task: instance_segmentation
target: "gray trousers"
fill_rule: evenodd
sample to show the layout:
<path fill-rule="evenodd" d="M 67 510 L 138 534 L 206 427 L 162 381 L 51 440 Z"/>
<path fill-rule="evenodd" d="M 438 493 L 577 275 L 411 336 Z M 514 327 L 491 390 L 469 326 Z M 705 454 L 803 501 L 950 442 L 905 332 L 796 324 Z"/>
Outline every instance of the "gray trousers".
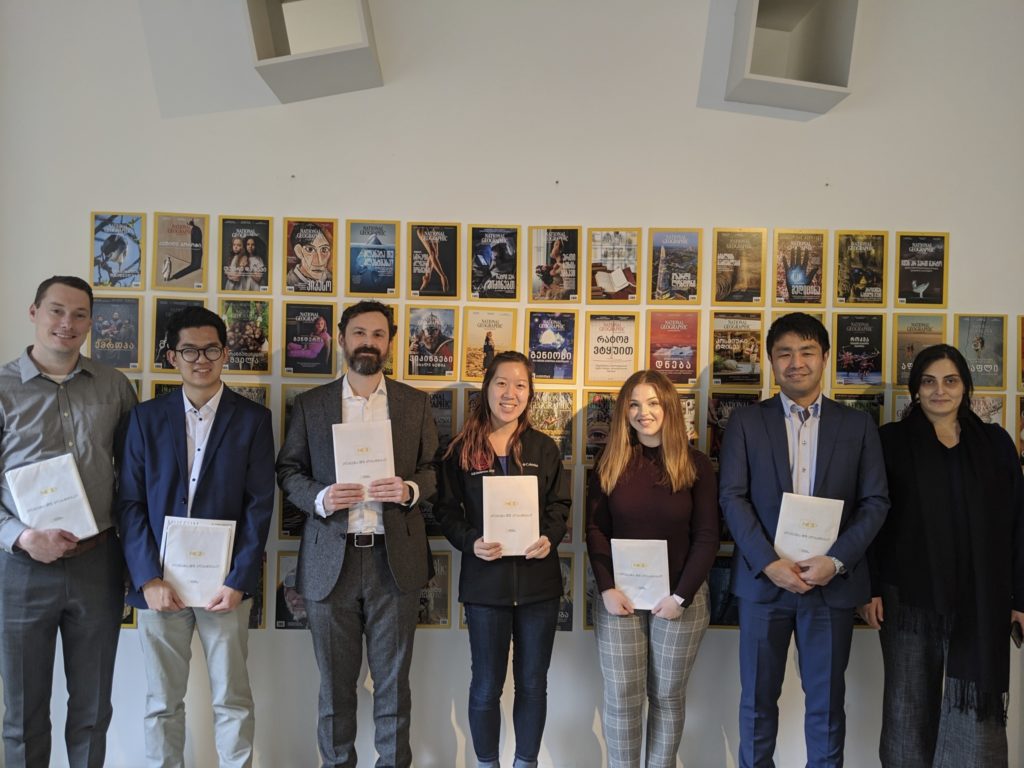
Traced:
<path fill-rule="evenodd" d="M 200 608 L 187 608 L 181 611 L 165 612 L 141 609 L 138 613 L 139 635 L 144 657 L 147 682 L 145 722 L 146 762 L 156 768 L 184 768 L 184 753 L 186 730 L 184 701 L 189 674 L 193 633 L 197 631 L 205 654 L 211 691 L 215 739 L 220 768 L 247 768 L 252 765 L 255 722 L 253 701 L 246 663 L 248 647 L 248 623 L 253 599 L 245 599 L 233 612 L 216 613 Z"/>
<path fill-rule="evenodd" d="M 373 708 L 378 768 L 408 768 L 413 760 L 409 740 L 411 701 L 409 678 L 419 601 L 419 590 L 403 593 L 398 590 L 388 565 L 384 545 L 362 549 L 346 543 L 346 553 L 338 583 L 324 601 L 305 600 L 316 659 L 320 674 L 318 742 L 324 766 L 352 768 L 358 764 L 355 746 L 357 715 L 357 687 L 362 658 L 362 643 L 365 635 L 368 667 L 373 681 Z"/>
<path fill-rule="evenodd" d="M 5 711 L 3 725 L 4 757 L 7 768 L 44 768 L 50 764 L 51 738 L 50 705 L 57 637 L 60 633 L 69 703 L 64 736 L 71 768 L 100 768 L 105 760 L 106 734 L 112 715 L 111 692 L 115 658 L 124 601 L 123 562 L 119 542 L 111 534 L 90 550 L 78 556 L 43 565 L 23 552 L 0 552 L 0 673 L 3 679 Z"/>
<path fill-rule="evenodd" d="M 709 623 L 708 588 L 705 582 L 679 619 L 670 621 L 653 616 L 650 611 L 638 611 L 628 616 L 615 616 L 608 613 L 600 595 L 595 595 L 595 631 L 604 686 L 604 705 L 602 716 L 609 768 L 639 768 L 643 738 L 642 715 L 644 703 L 648 703 L 646 760 L 643 764 L 648 768 L 674 768 L 685 722 L 685 690 L 702 638 Z"/>
<path fill-rule="evenodd" d="M 885 672 L 882 725 L 879 753 L 883 768 L 1005 768 L 1008 764 L 1006 729 L 999 720 L 978 722 L 971 711 L 961 712 L 944 697 L 946 649 L 943 639 L 900 629 L 897 625 L 899 606 L 896 592 L 885 590 L 882 597 L 885 620 L 879 633 Z"/>

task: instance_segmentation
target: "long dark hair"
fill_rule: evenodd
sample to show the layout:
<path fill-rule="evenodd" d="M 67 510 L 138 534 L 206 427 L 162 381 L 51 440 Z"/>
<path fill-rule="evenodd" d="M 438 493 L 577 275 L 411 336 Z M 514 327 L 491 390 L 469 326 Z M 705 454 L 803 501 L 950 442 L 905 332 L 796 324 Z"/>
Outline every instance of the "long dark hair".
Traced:
<path fill-rule="evenodd" d="M 923 349 L 914 359 L 909 376 L 908 386 L 911 398 L 911 405 L 907 410 L 904 418 L 916 409 L 920 408 L 919 391 L 925 370 L 938 360 L 947 359 L 951 361 L 957 369 L 964 386 L 964 394 L 957 411 L 958 419 L 972 414 L 970 403 L 974 387 L 969 365 L 960 351 L 956 348 L 947 344 L 936 344 Z"/>
<path fill-rule="evenodd" d="M 529 410 L 534 398 L 533 367 L 528 357 L 518 351 L 503 351 L 496 355 L 486 370 L 481 387 L 480 395 L 461 430 L 453 439 L 443 458 L 447 458 L 457 452 L 460 466 L 464 471 L 489 469 L 493 463 L 495 454 L 488 438 L 494 430 L 491 420 L 491 413 L 488 400 L 488 390 L 499 366 L 504 363 L 518 363 L 526 368 L 528 375 L 528 393 L 527 406 L 519 417 L 517 426 L 508 443 L 509 454 L 522 470 L 520 437 L 530 425 Z"/>

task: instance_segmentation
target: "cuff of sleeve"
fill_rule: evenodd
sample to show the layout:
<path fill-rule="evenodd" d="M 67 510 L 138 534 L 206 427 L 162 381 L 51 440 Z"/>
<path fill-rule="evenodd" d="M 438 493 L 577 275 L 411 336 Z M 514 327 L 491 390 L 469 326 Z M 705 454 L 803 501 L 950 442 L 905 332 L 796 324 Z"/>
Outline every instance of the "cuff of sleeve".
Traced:
<path fill-rule="evenodd" d="M 411 496 L 410 500 L 406 506 L 413 507 L 418 503 L 419 497 L 419 490 L 418 485 L 416 482 L 409 480 L 405 480 L 404 483 L 411 489 Z"/>
<path fill-rule="evenodd" d="M 3 526 L 0 530 L 0 546 L 4 551 L 13 553 L 15 550 L 15 545 L 18 539 L 24 531 L 28 530 L 29 527 L 16 518 L 12 516 Z"/>
<path fill-rule="evenodd" d="M 682 607 L 686 604 L 686 599 L 676 594 L 672 594 L 672 597 L 679 606 Z"/>
<path fill-rule="evenodd" d="M 323 500 L 330 486 L 325 486 L 318 494 L 315 500 L 315 511 L 317 515 L 323 518 L 327 518 L 329 514 L 324 507 Z"/>

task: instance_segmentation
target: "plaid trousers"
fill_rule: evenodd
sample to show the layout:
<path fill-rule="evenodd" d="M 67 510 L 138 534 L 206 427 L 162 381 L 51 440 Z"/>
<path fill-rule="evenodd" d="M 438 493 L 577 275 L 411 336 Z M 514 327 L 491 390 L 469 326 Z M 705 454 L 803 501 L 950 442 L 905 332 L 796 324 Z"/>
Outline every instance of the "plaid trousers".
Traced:
<path fill-rule="evenodd" d="M 677 621 L 653 617 L 650 611 L 637 611 L 629 616 L 614 616 L 608 613 L 599 595 L 595 600 L 595 630 L 604 685 L 604 704 L 602 719 L 609 768 L 639 768 L 642 740 L 642 712 L 645 699 L 648 703 L 646 768 L 674 768 L 685 720 L 685 688 L 702 638 L 709 622 L 708 588 L 705 582 Z"/>

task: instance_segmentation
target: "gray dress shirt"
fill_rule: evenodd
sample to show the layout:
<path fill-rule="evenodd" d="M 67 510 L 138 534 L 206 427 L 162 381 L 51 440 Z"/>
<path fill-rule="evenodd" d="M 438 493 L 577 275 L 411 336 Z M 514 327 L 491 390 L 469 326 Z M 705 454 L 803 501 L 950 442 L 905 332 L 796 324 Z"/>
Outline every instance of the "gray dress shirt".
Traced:
<path fill-rule="evenodd" d="M 6 471 L 67 453 L 73 454 L 100 532 L 112 526 L 111 512 L 115 489 L 115 443 L 122 435 L 127 415 L 137 402 L 135 391 L 128 379 L 116 370 L 81 356 L 74 369 L 60 384 L 41 373 L 29 355 L 30 347 L 18 358 L 0 368 L 0 548 L 9 553 L 26 526 L 19 520 L 5 475 Z"/>

